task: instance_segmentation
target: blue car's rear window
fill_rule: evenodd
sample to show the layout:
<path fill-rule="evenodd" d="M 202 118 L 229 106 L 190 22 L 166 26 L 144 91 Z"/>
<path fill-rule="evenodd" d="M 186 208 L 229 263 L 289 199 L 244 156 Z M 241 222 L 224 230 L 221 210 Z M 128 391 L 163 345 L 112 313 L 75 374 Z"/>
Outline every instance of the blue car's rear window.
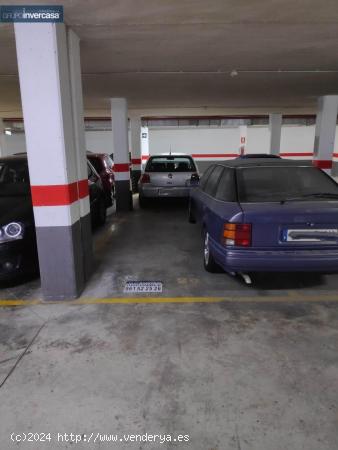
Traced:
<path fill-rule="evenodd" d="M 306 200 L 312 200 L 315 198 L 319 200 L 327 200 L 326 194 L 338 197 L 338 186 L 330 177 L 320 170 L 314 167 L 289 167 L 285 167 L 272 166 L 268 167 L 246 167 L 237 169 L 237 180 L 238 198 L 240 202 L 262 202 L 281 201 L 300 198 Z M 319 194 L 325 194 L 322 198 Z"/>

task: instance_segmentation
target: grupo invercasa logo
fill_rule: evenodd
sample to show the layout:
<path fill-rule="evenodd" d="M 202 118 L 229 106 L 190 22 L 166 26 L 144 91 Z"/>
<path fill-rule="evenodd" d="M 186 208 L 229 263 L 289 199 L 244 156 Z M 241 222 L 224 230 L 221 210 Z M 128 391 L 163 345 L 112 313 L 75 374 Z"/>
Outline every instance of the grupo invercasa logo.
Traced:
<path fill-rule="evenodd" d="M 0 5 L 0 22 L 19 22 L 23 23 L 26 22 L 30 23 L 39 22 L 50 22 L 54 23 L 63 22 L 63 6 L 47 5 L 15 5 L 17 6 L 9 5 Z"/>

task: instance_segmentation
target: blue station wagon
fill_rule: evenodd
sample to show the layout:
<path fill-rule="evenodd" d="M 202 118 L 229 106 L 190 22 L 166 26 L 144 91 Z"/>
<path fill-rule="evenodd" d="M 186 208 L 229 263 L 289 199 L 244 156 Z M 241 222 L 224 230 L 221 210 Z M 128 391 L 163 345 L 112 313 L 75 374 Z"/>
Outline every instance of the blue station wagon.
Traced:
<path fill-rule="evenodd" d="M 305 161 L 295 161 L 283 159 L 244 159 L 238 158 L 221 165 L 217 164 L 209 167 L 202 176 L 199 187 L 192 190 L 189 203 L 189 222 L 197 222 L 201 225 L 204 242 L 204 265 L 206 270 L 212 272 L 222 269 L 233 274 L 237 273 L 245 275 L 251 272 L 280 271 L 299 271 L 334 272 L 338 271 L 338 184 L 324 172 Z"/>

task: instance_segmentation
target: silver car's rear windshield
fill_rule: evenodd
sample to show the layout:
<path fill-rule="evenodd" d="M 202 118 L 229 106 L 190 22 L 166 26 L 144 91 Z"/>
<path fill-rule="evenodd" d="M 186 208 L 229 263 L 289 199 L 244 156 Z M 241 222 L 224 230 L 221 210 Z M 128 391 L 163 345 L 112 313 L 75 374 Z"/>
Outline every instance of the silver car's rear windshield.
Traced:
<path fill-rule="evenodd" d="M 330 177 L 320 170 L 314 167 L 293 167 L 287 166 L 281 167 L 272 166 L 268 167 L 250 167 L 237 169 L 237 180 L 238 198 L 240 202 L 271 202 L 287 200 L 287 199 L 302 198 L 305 200 L 314 200 L 313 194 L 325 194 L 338 195 L 338 186 Z M 318 197 L 318 200 L 325 200 L 325 197 L 322 198 Z"/>
<path fill-rule="evenodd" d="M 192 158 L 183 156 L 162 156 L 160 157 L 151 157 L 148 162 L 145 169 L 146 172 L 195 172 L 196 168 Z"/>

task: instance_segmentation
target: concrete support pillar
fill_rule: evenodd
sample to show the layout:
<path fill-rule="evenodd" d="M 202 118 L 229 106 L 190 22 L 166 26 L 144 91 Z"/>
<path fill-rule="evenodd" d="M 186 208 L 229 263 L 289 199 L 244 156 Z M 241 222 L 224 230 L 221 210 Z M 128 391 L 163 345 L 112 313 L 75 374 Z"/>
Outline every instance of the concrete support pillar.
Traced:
<path fill-rule="evenodd" d="M 318 167 L 326 170 L 330 173 L 332 166 L 332 161 L 336 129 L 338 106 L 338 96 L 334 95 L 329 95 L 318 98 L 318 108 L 316 122 L 314 148 L 314 157 L 313 164 Z"/>
<path fill-rule="evenodd" d="M 148 127 L 141 127 L 141 155 L 142 165 L 144 165 L 147 161 L 149 157 L 149 131 Z"/>
<path fill-rule="evenodd" d="M 113 143 L 114 165 L 116 188 L 116 205 L 117 211 L 127 211 L 132 210 L 132 198 L 130 174 L 130 163 L 128 143 L 128 126 L 127 103 L 126 99 L 122 98 L 112 98 L 111 101 L 112 129 Z"/>
<path fill-rule="evenodd" d="M 80 201 L 82 200 L 83 210 L 88 212 L 89 198 L 87 174 L 77 172 L 83 166 L 83 162 L 78 162 L 75 142 L 74 119 L 77 108 L 72 104 L 71 85 L 74 92 L 74 83 L 70 79 L 69 60 L 66 28 L 64 24 L 42 23 L 15 23 L 15 32 L 21 95 L 25 128 L 28 159 L 39 259 L 42 290 L 46 299 L 67 299 L 77 297 L 82 291 L 85 281 L 84 255 L 82 246 Z"/>
<path fill-rule="evenodd" d="M 72 104 L 72 110 L 77 168 L 78 180 L 87 180 L 88 174 L 86 151 L 85 132 L 83 106 L 82 81 L 81 74 L 80 51 L 80 41 L 77 35 L 69 28 L 67 30 L 68 54 L 70 81 Z M 85 279 L 88 280 L 93 270 L 93 252 L 92 233 L 90 209 L 90 205 L 88 196 L 84 198 L 79 197 L 80 214 L 81 238 L 84 264 Z"/>
<path fill-rule="evenodd" d="M 280 151 L 281 134 L 282 120 L 282 114 L 278 113 L 271 113 L 273 114 L 269 114 L 269 128 L 270 136 L 269 153 L 273 155 L 279 155 Z"/>
<path fill-rule="evenodd" d="M 5 128 L 4 123 L 2 119 L 0 119 L 0 157 L 5 156 Z"/>
<path fill-rule="evenodd" d="M 239 150 L 239 155 L 243 155 L 246 153 L 247 137 L 247 126 L 245 125 L 240 125 L 239 128 L 240 139 Z"/>
<path fill-rule="evenodd" d="M 131 151 L 132 173 L 132 182 L 133 192 L 138 192 L 137 184 L 141 174 L 142 155 L 141 154 L 141 117 L 130 117 L 131 141 Z"/>

